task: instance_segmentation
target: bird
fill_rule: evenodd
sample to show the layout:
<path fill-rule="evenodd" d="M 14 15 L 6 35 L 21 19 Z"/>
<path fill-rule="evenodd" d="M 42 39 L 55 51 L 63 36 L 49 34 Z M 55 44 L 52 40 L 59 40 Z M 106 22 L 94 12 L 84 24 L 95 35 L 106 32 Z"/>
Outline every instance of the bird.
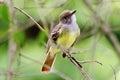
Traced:
<path fill-rule="evenodd" d="M 80 35 L 80 29 L 77 23 L 75 14 L 76 12 L 76 10 L 65 10 L 60 14 L 59 18 L 59 22 L 52 30 L 50 34 L 50 36 L 47 43 L 47 52 L 46 50 L 47 55 L 45 56 L 47 56 L 41 70 L 43 72 L 48 72 L 50 71 L 53 64 L 55 60 L 56 56 L 59 52 L 61 49 L 58 48 L 57 45 L 58 44 L 62 46 L 64 48 L 68 50 L 71 49 L 72 45 L 73 46 L 77 39 Z M 67 54 L 63 53 L 63 57 L 67 56 L 65 55 Z"/>

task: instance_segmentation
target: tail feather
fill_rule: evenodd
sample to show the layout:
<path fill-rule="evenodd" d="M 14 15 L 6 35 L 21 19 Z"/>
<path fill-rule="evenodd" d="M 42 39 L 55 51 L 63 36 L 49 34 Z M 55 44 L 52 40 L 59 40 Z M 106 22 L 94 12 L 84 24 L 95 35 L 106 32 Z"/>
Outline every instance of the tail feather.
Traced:
<path fill-rule="evenodd" d="M 44 72 L 49 72 L 54 61 L 56 54 L 52 54 L 52 56 L 50 52 L 46 53 L 48 54 L 46 59 L 44 63 L 41 71 Z"/>

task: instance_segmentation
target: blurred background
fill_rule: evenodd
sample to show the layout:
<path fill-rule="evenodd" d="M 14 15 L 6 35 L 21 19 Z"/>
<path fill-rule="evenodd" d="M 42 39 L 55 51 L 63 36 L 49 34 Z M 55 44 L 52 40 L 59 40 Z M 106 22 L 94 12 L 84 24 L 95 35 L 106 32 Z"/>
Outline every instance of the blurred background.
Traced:
<path fill-rule="evenodd" d="M 46 45 L 48 38 L 46 34 L 38 28 L 38 27 L 32 20 L 16 9 L 15 10 L 14 6 L 17 7 L 26 12 L 38 22 L 48 33 L 49 34 L 51 30 L 59 21 L 59 15 L 62 11 L 67 9 L 72 10 L 77 10 L 76 14 L 77 20 L 77 22 L 81 30 L 81 34 L 78 40 L 74 46 L 74 51 L 78 51 L 79 54 L 72 54 L 72 56 L 76 58 L 79 61 L 84 61 L 93 60 L 102 63 L 102 65 L 99 64 L 95 62 L 90 62 L 82 64 L 83 68 L 86 72 L 92 79 L 93 80 L 120 80 L 120 0 L 11 0 L 6 0 L 6 2 L 0 0 L 0 80 L 85 80 L 84 76 L 81 73 L 76 66 L 71 63 L 68 59 L 69 58 L 62 58 L 62 54 L 60 53 L 58 54 L 55 62 L 52 68 L 51 72 L 44 74 L 46 73 L 41 73 L 40 70 L 45 59 Z"/>

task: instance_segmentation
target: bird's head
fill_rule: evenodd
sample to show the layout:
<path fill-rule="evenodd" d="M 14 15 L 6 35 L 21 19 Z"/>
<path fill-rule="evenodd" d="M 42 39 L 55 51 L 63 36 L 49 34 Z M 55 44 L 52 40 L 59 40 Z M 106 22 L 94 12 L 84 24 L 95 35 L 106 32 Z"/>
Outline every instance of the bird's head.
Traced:
<path fill-rule="evenodd" d="M 76 10 L 64 10 L 60 15 L 60 22 L 62 22 L 64 24 L 71 24 L 72 22 L 76 22 L 76 19 L 75 14 Z"/>

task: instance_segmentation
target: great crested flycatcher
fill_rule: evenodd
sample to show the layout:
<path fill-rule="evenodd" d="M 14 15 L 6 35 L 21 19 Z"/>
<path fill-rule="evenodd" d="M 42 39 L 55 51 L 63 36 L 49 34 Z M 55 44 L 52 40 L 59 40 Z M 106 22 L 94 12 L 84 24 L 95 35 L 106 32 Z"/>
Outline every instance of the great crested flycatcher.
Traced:
<path fill-rule="evenodd" d="M 63 48 L 68 49 L 72 47 L 75 42 L 77 38 L 80 34 L 80 30 L 77 23 L 76 22 L 76 17 L 74 13 L 77 11 L 75 10 L 67 10 L 63 11 L 60 15 L 59 20 L 60 18 L 59 23 L 59 24 L 54 27 L 50 35 L 50 37 L 47 44 L 47 57 L 44 63 L 42 68 L 42 72 L 46 72 L 50 71 L 52 65 L 56 56 L 56 55 L 60 50 L 57 46 L 57 44 L 61 45 Z M 65 57 L 65 54 L 64 55 Z"/>

